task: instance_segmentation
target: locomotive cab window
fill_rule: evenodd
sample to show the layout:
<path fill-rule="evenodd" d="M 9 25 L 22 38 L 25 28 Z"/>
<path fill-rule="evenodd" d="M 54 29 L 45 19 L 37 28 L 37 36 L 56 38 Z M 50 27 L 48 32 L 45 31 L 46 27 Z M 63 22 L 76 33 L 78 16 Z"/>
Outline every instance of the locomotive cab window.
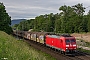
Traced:
<path fill-rule="evenodd" d="M 74 38 L 73 40 L 68 40 L 70 39 L 66 40 L 66 44 L 72 43 L 76 43 L 75 42 Z"/>
<path fill-rule="evenodd" d="M 66 40 L 66 43 L 70 43 L 70 40 Z"/>
<path fill-rule="evenodd" d="M 71 42 L 75 42 L 75 40 L 71 40 Z"/>
<path fill-rule="evenodd" d="M 71 43 L 76 42 L 75 40 L 71 40 Z"/>

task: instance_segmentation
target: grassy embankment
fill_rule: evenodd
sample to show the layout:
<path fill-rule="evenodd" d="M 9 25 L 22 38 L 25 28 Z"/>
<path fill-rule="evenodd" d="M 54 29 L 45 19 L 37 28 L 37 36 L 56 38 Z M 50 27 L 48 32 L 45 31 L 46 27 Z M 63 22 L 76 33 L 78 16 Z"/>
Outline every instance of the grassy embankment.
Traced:
<path fill-rule="evenodd" d="M 79 46 L 83 46 L 82 47 L 77 49 L 84 52 L 90 53 L 90 32 L 86 33 L 76 33 L 70 34 L 75 37 L 77 41 L 77 45 Z M 89 48 L 89 49 L 88 50 L 88 48 Z"/>
<path fill-rule="evenodd" d="M 81 48 L 78 48 L 79 51 L 85 52 L 90 54 L 90 50 L 84 49 L 82 48 L 84 47 L 86 47 L 90 48 L 90 42 L 86 42 L 85 40 L 78 39 L 76 39 L 80 41 L 77 42 L 78 46 L 84 46 Z"/>
<path fill-rule="evenodd" d="M 30 46 L 26 43 L 21 40 L 17 40 L 13 37 L 1 31 L 0 32 L 0 60 L 4 60 L 6 57 L 6 60 L 56 60 L 56 59 L 47 54 L 40 51 L 35 50 L 34 48 Z"/>

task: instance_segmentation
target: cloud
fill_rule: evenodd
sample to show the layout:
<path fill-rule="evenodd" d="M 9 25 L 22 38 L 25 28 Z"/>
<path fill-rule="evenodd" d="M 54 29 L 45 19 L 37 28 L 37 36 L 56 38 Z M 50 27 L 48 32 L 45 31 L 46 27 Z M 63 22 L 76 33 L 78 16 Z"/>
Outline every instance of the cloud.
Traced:
<path fill-rule="evenodd" d="M 79 3 L 83 3 L 84 6 L 87 7 L 88 7 L 90 3 L 90 0 L 66 0 L 68 1 L 64 0 L 1 0 L 1 2 L 3 2 L 6 7 L 6 9 L 9 14 L 12 18 L 12 19 L 21 18 L 36 18 L 34 17 L 41 15 L 41 14 L 45 15 L 43 14 L 55 13 L 59 13 L 60 11 L 59 12 L 59 7 L 65 5 L 63 4 L 70 6 L 71 6 L 75 5 Z M 86 12 L 90 9 L 87 8 L 86 11 Z"/>

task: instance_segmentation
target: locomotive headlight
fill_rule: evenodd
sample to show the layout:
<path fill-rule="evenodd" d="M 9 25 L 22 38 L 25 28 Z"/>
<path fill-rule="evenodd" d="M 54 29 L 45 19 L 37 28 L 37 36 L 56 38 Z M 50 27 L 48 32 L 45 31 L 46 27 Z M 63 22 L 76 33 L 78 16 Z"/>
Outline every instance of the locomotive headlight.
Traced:
<path fill-rule="evenodd" d="M 73 46 L 77 46 L 75 45 L 77 44 L 73 45 Z"/>
<path fill-rule="evenodd" d="M 66 49 L 68 49 L 67 47 Z"/>
<path fill-rule="evenodd" d="M 69 45 L 66 45 L 66 47 L 69 47 Z"/>

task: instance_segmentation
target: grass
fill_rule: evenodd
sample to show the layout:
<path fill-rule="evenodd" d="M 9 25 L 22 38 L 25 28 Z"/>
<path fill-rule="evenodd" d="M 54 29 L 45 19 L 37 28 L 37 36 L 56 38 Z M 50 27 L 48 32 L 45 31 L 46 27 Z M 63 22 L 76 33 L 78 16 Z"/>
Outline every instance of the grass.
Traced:
<path fill-rule="evenodd" d="M 90 49 L 90 42 L 85 42 L 87 41 L 80 39 L 76 39 L 79 40 L 78 43 L 79 41 L 78 46 L 80 46 L 89 47 Z M 87 50 L 82 48 L 78 48 L 77 50 L 87 53 L 89 53 L 90 55 L 90 50 Z"/>
<path fill-rule="evenodd" d="M 78 48 L 78 50 L 86 53 L 90 54 L 90 50 L 86 50 L 81 48 Z"/>
<path fill-rule="evenodd" d="M 84 46 L 90 47 L 90 42 L 84 42 L 87 44 Z"/>
<path fill-rule="evenodd" d="M 12 36 L 7 34 L 4 32 L 0 31 L 0 60 L 5 60 L 4 58 L 6 58 L 6 60 L 51 60 L 56 60 L 56 59 L 49 55 L 43 52 L 39 51 L 38 51 L 32 47 L 30 46 L 26 43 L 21 40 L 17 40 L 13 37 Z"/>
<path fill-rule="evenodd" d="M 90 47 L 90 42 L 85 42 L 87 41 L 80 39 L 76 39 L 78 40 L 80 40 L 76 43 L 80 46 Z M 79 43 L 78 44 L 78 42 L 79 42 Z"/>

